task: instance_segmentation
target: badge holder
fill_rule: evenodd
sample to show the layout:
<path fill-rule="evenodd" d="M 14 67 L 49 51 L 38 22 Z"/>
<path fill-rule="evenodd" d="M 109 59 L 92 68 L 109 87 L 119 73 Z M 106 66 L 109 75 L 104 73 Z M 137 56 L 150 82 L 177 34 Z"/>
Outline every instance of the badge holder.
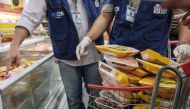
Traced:
<path fill-rule="evenodd" d="M 136 12 L 135 8 L 129 5 L 127 5 L 126 16 L 126 20 L 132 23 L 134 23 L 135 19 Z"/>
<path fill-rule="evenodd" d="M 127 5 L 126 14 L 126 20 L 130 22 L 130 23 L 134 23 L 135 19 L 135 17 L 137 13 L 141 0 L 134 0 L 136 1 L 132 0 L 129 0 L 129 4 Z"/>
<path fill-rule="evenodd" d="M 73 21 L 79 24 L 81 24 L 81 19 L 82 21 L 81 16 L 80 12 L 76 11 L 75 11 L 73 12 L 72 13 Z"/>

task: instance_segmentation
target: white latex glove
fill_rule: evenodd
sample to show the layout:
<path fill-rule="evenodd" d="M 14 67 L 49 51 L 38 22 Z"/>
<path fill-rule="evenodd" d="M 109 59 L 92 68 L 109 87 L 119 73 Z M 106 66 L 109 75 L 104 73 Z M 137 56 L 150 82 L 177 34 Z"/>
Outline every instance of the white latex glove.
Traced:
<path fill-rule="evenodd" d="M 92 43 L 92 39 L 87 36 L 85 36 L 81 42 L 77 45 L 76 51 L 76 55 L 78 60 L 81 60 L 81 57 L 86 56 L 88 53 L 88 49 Z"/>
<path fill-rule="evenodd" d="M 109 45 L 109 41 L 104 40 L 104 45 Z"/>
<path fill-rule="evenodd" d="M 190 45 L 187 45 L 183 44 L 181 45 L 180 45 L 175 48 L 173 54 L 174 52 L 175 57 L 176 57 L 178 62 L 181 62 L 179 63 L 186 61 L 184 60 L 190 59 Z"/>

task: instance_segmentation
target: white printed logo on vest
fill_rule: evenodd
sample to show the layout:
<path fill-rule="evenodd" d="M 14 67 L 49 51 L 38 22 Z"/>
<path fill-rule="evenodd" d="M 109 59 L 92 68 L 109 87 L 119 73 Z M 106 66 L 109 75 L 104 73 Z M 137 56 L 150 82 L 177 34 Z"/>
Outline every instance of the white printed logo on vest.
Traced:
<path fill-rule="evenodd" d="M 115 14 L 116 14 L 120 11 L 120 7 L 118 6 L 119 7 L 115 7 L 114 10 Z"/>
<path fill-rule="evenodd" d="M 166 14 L 167 13 L 167 9 L 163 9 L 160 5 L 161 4 L 156 4 L 154 7 L 154 12 L 152 13 L 157 14 Z"/>
<path fill-rule="evenodd" d="M 64 12 L 63 11 L 60 11 L 56 12 L 56 18 L 58 19 L 63 17 L 64 16 Z"/>

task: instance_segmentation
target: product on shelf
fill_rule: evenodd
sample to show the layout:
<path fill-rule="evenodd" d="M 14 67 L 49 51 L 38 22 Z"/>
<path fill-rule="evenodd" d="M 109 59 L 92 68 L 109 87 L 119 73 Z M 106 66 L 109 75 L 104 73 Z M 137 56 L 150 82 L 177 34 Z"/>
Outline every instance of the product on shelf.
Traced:
<path fill-rule="evenodd" d="M 3 35 L 2 39 L 2 43 L 5 43 L 13 41 L 12 40 L 12 35 Z"/>
<path fill-rule="evenodd" d="M 134 58 L 130 57 L 124 58 L 118 58 L 113 56 L 107 55 L 104 56 L 104 57 L 106 61 L 108 64 L 113 66 L 117 68 L 128 70 L 133 70 L 137 68 L 138 67 L 138 63 L 137 62 Z"/>
<path fill-rule="evenodd" d="M 10 73 L 7 73 L 6 70 L 6 66 L 2 66 L 4 67 L 0 67 L 0 81 L 3 80 L 5 80 L 9 78 L 10 77 L 11 77 Z"/>
<path fill-rule="evenodd" d="M 99 45 L 95 47 L 102 53 L 105 54 L 110 55 L 121 58 L 123 57 L 134 56 L 135 55 L 140 51 L 130 47 L 128 47 L 117 45 Z"/>
<path fill-rule="evenodd" d="M 161 68 L 165 67 L 164 66 L 152 63 L 142 60 L 138 59 L 137 60 L 142 67 L 148 71 L 154 74 L 157 74 Z M 163 77 L 170 78 L 176 78 L 176 74 L 172 71 L 165 71 L 162 75 Z"/>
<path fill-rule="evenodd" d="M 163 66 L 167 65 L 175 67 L 178 67 L 179 65 L 180 64 L 176 62 L 164 56 L 163 56 L 160 54 L 152 50 L 148 49 L 146 50 L 141 52 L 141 57 L 142 55 L 143 60 L 158 64 L 163 65 Z"/>

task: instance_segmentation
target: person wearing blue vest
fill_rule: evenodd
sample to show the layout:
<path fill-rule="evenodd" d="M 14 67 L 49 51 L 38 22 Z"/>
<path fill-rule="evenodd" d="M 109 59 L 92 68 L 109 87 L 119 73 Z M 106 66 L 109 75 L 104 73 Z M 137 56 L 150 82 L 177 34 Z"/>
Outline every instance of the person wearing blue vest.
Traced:
<path fill-rule="evenodd" d="M 82 101 L 82 85 L 84 80 L 85 85 L 90 84 L 101 84 L 101 79 L 98 70 L 98 61 L 102 59 L 101 54 L 97 51 L 95 47 L 95 43 L 91 42 L 91 46 L 89 46 L 88 51 L 88 56 L 84 57 L 78 62 L 75 52 L 77 44 L 84 38 L 89 43 L 89 38 L 84 36 L 92 25 L 94 21 L 99 14 L 99 10 L 100 2 L 99 0 L 30 0 L 28 4 L 24 9 L 21 17 L 16 24 L 16 28 L 12 43 L 10 49 L 7 54 L 6 58 L 7 66 L 7 73 L 11 66 L 19 66 L 20 62 L 20 58 L 19 47 L 25 38 L 29 36 L 34 30 L 42 21 L 45 18 L 47 18 L 49 25 L 50 36 L 52 43 L 54 53 L 55 57 L 58 61 L 59 68 L 64 86 L 66 92 L 69 109 L 85 109 L 84 103 Z M 97 45 L 98 44 L 102 44 L 103 40 L 100 38 L 95 41 Z M 87 87 L 87 93 L 89 90 Z"/>
<path fill-rule="evenodd" d="M 103 0 L 103 4 L 102 8 L 101 13 L 95 22 L 91 29 L 87 34 L 87 35 L 91 40 L 92 42 L 99 37 L 99 35 L 107 29 L 110 25 L 113 19 L 114 19 L 111 32 L 110 34 L 110 38 L 109 43 L 112 44 L 116 44 L 126 46 L 133 47 L 141 51 L 147 49 L 151 49 L 156 51 L 163 55 L 167 54 L 167 50 L 169 34 L 170 23 L 172 16 L 172 11 L 161 7 L 161 2 L 159 2 L 152 0 L 153 1 L 145 0 Z M 82 55 L 87 52 L 86 48 L 91 44 L 85 43 L 84 44 L 82 40 L 81 42 L 77 47 L 76 53 L 79 58 L 84 56 Z M 183 41 L 184 37 L 189 37 L 188 34 L 190 33 L 187 27 L 183 26 L 180 26 L 179 30 L 180 32 L 179 37 L 180 35 L 180 41 L 184 43 L 186 42 L 189 43 L 190 41 L 188 40 L 184 40 Z M 136 56 L 139 57 L 141 56 Z"/>

